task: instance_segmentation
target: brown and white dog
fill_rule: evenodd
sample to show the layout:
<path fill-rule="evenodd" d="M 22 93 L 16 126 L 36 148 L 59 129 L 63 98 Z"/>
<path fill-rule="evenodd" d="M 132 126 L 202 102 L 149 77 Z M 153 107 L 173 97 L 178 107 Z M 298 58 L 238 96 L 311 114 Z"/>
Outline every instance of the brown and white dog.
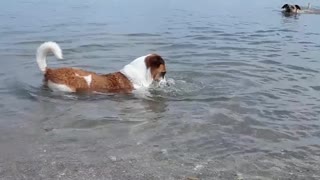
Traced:
<path fill-rule="evenodd" d="M 53 69 L 47 67 L 46 58 L 50 52 L 54 54 L 57 59 L 62 59 L 62 51 L 58 44 L 54 42 L 44 42 L 37 50 L 36 58 L 38 65 L 44 76 L 44 82 L 52 91 L 77 92 L 131 92 L 136 89 L 147 88 L 154 82 L 165 82 L 166 67 L 165 62 L 162 57 L 156 54 L 151 54 L 137 58 L 118 72 L 107 74 L 99 74 L 81 69 L 66 67 Z"/>

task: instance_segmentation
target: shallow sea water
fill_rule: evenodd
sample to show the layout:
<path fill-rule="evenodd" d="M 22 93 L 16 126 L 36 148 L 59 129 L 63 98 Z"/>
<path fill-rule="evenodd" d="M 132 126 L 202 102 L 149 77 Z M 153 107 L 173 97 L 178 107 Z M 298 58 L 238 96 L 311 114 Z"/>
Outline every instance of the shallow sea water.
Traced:
<path fill-rule="evenodd" d="M 14 0 L 0 3 L 0 136 L 0 179 L 193 179 L 320 179 L 320 31 L 318 26 L 320 15 L 308 14 L 286 17 L 278 10 L 286 1 L 267 0 L 191 1 L 174 0 L 154 1 L 139 0 L 135 1 L 63 0 Z M 51 40 L 58 42 L 63 50 L 64 60 L 48 59 L 49 67 L 73 66 L 101 73 L 117 71 L 137 57 L 153 52 L 161 54 L 166 60 L 169 86 L 150 89 L 149 94 L 106 94 L 82 95 L 54 93 L 42 86 L 42 76 L 35 62 L 35 50 L 42 42 Z M 320 6 L 319 2 L 312 0 L 312 7 Z M 300 1 L 301 5 L 307 5 L 308 1 Z"/>

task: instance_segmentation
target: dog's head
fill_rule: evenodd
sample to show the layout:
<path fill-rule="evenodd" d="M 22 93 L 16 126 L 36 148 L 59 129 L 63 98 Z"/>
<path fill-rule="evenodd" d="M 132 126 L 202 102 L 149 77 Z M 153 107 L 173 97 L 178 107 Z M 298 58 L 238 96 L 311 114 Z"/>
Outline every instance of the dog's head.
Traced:
<path fill-rule="evenodd" d="M 159 82 L 165 79 L 166 69 L 165 62 L 162 57 L 156 54 L 150 54 L 152 55 L 148 55 L 145 59 L 145 62 L 147 70 L 149 69 L 150 71 L 151 76 L 153 80 Z"/>
<path fill-rule="evenodd" d="M 150 55 L 143 56 L 136 59 L 129 64 L 124 67 L 120 72 L 124 74 L 133 84 L 134 88 L 137 89 L 141 87 L 149 87 L 154 81 L 157 82 L 165 82 L 166 67 L 165 62 L 161 56 L 156 54 L 148 54 Z"/>
<path fill-rule="evenodd" d="M 287 13 L 296 13 L 300 10 L 301 10 L 300 6 L 298 5 L 284 4 L 281 9 L 284 9 L 284 12 Z"/>

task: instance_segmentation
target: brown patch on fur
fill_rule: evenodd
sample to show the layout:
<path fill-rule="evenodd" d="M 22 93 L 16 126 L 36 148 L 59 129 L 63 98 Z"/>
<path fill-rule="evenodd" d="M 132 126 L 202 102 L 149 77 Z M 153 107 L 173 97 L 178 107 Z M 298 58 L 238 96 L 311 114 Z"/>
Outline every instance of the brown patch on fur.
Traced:
<path fill-rule="evenodd" d="M 101 75 L 92 72 L 79 69 L 71 68 L 63 68 L 53 69 L 47 68 L 44 78 L 45 82 L 51 81 L 54 83 L 67 85 L 72 91 L 77 92 L 89 92 L 93 91 L 100 92 L 131 92 L 133 89 L 132 83 L 122 73 L 118 72 L 109 74 Z M 83 77 L 91 75 L 92 80 L 89 86 L 87 82 Z"/>
<path fill-rule="evenodd" d="M 162 58 L 162 57 L 156 54 L 153 54 L 146 57 L 145 61 L 147 68 L 150 68 L 151 73 L 153 80 L 158 81 L 162 78 L 164 78 L 164 76 L 166 73 L 166 69 L 165 62 Z"/>

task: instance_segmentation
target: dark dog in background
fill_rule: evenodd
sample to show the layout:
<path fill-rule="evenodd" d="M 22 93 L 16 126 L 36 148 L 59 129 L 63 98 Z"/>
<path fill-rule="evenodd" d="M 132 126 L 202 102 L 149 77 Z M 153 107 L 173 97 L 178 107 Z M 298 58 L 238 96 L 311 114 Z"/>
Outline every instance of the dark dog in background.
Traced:
<path fill-rule="evenodd" d="M 281 9 L 285 9 L 283 11 L 284 13 L 288 13 L 292 14 L 295 13 L 299 13 L 300 10 L 301 12 L 301 7 L 298 5 L 284 4 Z"/>

